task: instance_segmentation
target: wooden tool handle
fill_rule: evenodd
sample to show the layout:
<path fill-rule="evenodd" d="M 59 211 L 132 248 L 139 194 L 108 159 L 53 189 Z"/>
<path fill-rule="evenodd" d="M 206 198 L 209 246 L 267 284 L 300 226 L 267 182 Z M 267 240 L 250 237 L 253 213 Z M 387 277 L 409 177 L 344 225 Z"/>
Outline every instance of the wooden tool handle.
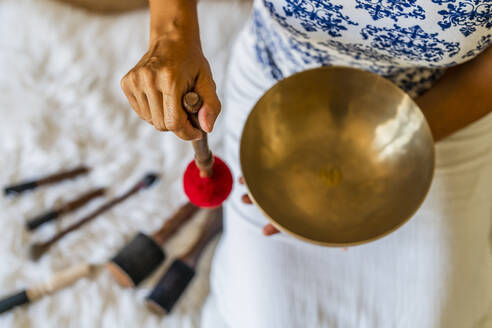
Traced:
<path fill-rule="evenodd" d="M 105 188 L 97 188 L 82 195 L 76 199 L 69 202 L 61 206 L 58 211 L 61 213 L 65 214 L 74 211 L 83 206 L 95 198 L 102 196 L 105 194 L 106 190 Z"/>
<path fill-rule="evenodd" d="M 152 238 L 157 244 L 162 245 L 181 227 L 190 219 L 192 218 L 195 213 L 199 210 L 199 207 L 189 202 L 180 207 L 177 212 L 162 225 L 161 228 L 152 234 Z"/>
<path fill-rule="evenodd" d="M 201 107 L 203 103 L 202 99 L 201 98 L 197 93 L 193 92 L 187 92 L 183 97 L 183 105 L 187 111 L 190 115 L 189 116 L 193 126 L 201 130 L 199 122 L 196 114 L 197 114 Z"/>
<path fill-rule="evenodd" d="M 40 185 L 53 183 L 67 179 L 74 178 L 80 175 L 86 174 L 91 170 L 85 166 L 81 166 L 74 169 L 58 173 L 35 180 L 24 182 L 20 184 L 15 185 L 6 187 L 4 190 L 5 195 L 11 196 L 12 195 L 18 195 L 26 191 L 35 189 Z"/>
<path fill-rule="evenodd" d="M 50 280 L 28 289 L 26 292 L 28 297 L 31 302 L 42 297 L 43 296 L 54 292 L 72 284 L 81 278 L 86 277 L 92 274 L 96 270 L 97 266 L 95 265 L 84 263 L 71 267 L 60 272 L 55 274 Z"/>
<path fill-rule="evenodd" d="M 100 188 L 82 195 L 82 196 L 77 199 L 67 203 L 63 205 L 56 209 L 48 211 L 27 221 L 26 224 L 26 228 L 31 231 L 36 229 L 43 224 L 54 220 L 65 214 L 73 211 L 83 206 L 95 198 L 102 196 L 105 192 L 105 188 Z"/>
<path fill-rule="evenodd" d="M 91 221 L 103 213 L 107 211 L 116 205 L 122 202 L 132 195 L 139 191 L 142 188 L 140 184 L 138 184 L 124 194 L 109 201 L 98 208 L 83 218 L 67 227 L 53 236 L 52 238 L 41 244 L 45 247 L 49 247 L 67 234 L 79 228 L 87 223 Z"/>
<path fill-rule="evenodd" d="M 191 248 L 181 257 L 181 260 L 189 265 L 194 268 L 198 261 L 202 252 L 208 244 L 216 235 L 222 231 L 222 207 L 210 210 L 207 216 L 199 237 L 195 242 Z"/>
<path fill-rule="evenodd" d="M 195 160 L 196 164 L 200 171 L 200 177 L 211 177 L 213 173 L 213 157 L 212 153 L 209 148 L 208 144 L 207 135 L 200 127 L 198 120 L 197 113 L 202 105 L 202 99 L 197 93 L 193 92 L 189 92 L 184 95 L 183 100 L 183 105 L 189 114 L 190 121 L 195 128 L 200 129 L 202 134 L 202 139 L 195 141 L 191 141 L 195 152 Z"/>
<path fill-rule="evenodd" d="M 44 242 L 33 244 L 31 247 L 31 256 L 34 260 L 38 259 L 55 243 L 66 235 L 93 220 L 101 214 L 107 211 L 116 205 L 122 202 L 140 190 L 149 187 L 157 180 L 158 176 L 152 173 L 147 175 L 132 188 L 124 194 L 113 199 L 104 204 L 77 222 L 74 223 L 56 234 L 50 239 Z"/>
<path fill-rule="evenodd" d="M 71 170 L 65 171 L 58 173 L 42 178 L 37 181 L 38 186 L 39 185 L 57 182 L 60 181 L 77 177 L 77 176 L 87 174 L 90 170 L 90 168 L 84 166 L 80 166 Z"/>

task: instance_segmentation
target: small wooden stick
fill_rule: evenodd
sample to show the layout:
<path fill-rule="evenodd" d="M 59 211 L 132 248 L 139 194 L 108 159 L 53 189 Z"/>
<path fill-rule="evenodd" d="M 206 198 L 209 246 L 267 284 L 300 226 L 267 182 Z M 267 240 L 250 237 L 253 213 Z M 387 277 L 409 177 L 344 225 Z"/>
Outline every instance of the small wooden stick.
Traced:
<path fill-rule="evenodd" d="M 71 170 L 64 171 L 35 180 L 25 182 L 15 185 L 6 187 L 4 190 L 5 195 L 17 195 L 29 190 L 35 189 L 39 186 L 47 184 L 51 184 L 57 182 L 67 179 L 75 178 L 77 176 L 86 174 L 90 171 L 89 167 L 81 166 Z"/>
<path fill-rule="evenodd" d="M 193 245 L 186 253 L 181 256 L 181 260 L 187 264 L 191 267 L 195 268 L 200 257 L 203 251 L 209 243 L 216 235 L 222 231 L 222 207 L 210 210 L 211 212 L 209 216 L 203 226 L 200 236 Z"/>
<path fill-rule="evenodd" d="M 41 225 L 45 223 L 59 218 L 63 215 L 74 211 L 83 206 L 95 198 L 102 196 L 106 192 L 105 188 L 98 188 L 82 195 L 76 199 L 64 204 L 58 208 L 53 209 L 31 219 L 26 222 L 26 228 L 31 231 L 36 229 Z"/>
<path fill-rule="evenodd" d="M 69 226 L 65 229 L 56 234 L 50 239 L 44 242 L 36 243 L 31 246 L 31 255 L 32 259 L 37 260 L 55 243 L 69 233 L 77 229 L 87 223 L 91 221 L 100 215 L 139 191 L 152 185 L 157 179 L 157 175 L 153 174 L 148 174 L 145 178 L 138 183 L 132 188 L 124 194 L 120 196 L 115 198 L 108 202 L 104 204 L 94 211 L 79 221 Z"/>
<path fill-rule="evenodd" d="M 190 220 L 193 216 L 200 208 L 193 204 L 188 202 L 181 207 L 178 211 L 161 226 L 159 230 L 155 231 L 151 236 L 157 244 L 162 245 L 171 237 L 173 236 L 175 232 L 183 226 L 186 222 Z"/>
<path fill-rule="evenodd" d="M 211 177 L 213 174 L 213 155 L 208 146 L 207 133 L 202 130 L 198 121 L 197 114 L 202 105 L 202 99 L 197 93 L 193 92 L 189 92 L 184 95 L 183 100 L 183 105 L 189 114 L 190 121 L 194 127 L 200 130 L 202 134 L 202 139 L 195 141 L 191 141 L 195 152 L 195 160 L 196 164 L 200 171 L 200 177 Z"/>

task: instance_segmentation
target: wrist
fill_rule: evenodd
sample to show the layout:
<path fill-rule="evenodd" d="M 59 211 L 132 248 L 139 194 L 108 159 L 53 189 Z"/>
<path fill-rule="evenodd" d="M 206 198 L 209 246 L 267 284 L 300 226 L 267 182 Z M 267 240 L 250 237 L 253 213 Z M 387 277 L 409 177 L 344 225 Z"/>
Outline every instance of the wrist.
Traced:
<path fill-rule="evenodd" d="M 171 29 L 160 27 L 151 28 L 150 32 L 149 41 L 149 47 L 159 40 L 166 40 L 183 43 L 192 43 L 199 42 L 199 37 L 198 33 L 194 33 L 185 29 Z"/>
<path fill-rule="evenodd" d="M 150 1 L 151 16 L 150 29 L 150 43 L 159 38 L 165 38 L 177 41 L 199 41 L 199 33 L 197 11 L 197 4 L 196 0 L 167 0 L 163 1 L 161 0 L 154 4 L 155 1 Z M 165 10 L 160 6 L 166 3 Z"/>

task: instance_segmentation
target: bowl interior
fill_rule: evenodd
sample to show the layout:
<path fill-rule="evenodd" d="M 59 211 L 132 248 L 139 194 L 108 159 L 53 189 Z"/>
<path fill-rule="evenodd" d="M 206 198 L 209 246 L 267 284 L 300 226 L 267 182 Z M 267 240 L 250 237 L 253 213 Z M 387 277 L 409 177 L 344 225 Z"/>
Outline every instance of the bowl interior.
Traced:
<path fill-rule="evenodd" d="M 255 202 L 278 228 L 308 241 L 328 245 L 342 245 L 357 244 L 378 238 L 394 230 L 410 218 L 423 201 L 431 183 L 434 167 L 434 146 L 429 128 L 419 108 L 408 95 L 387 80 L 374 74 L 351 68 L 330 67 L 305 71 L 294 75 L 277 83 L 260 99 L 249 116 L 243 131 L 240 153 L 242 170 L 250 195 Z"/>

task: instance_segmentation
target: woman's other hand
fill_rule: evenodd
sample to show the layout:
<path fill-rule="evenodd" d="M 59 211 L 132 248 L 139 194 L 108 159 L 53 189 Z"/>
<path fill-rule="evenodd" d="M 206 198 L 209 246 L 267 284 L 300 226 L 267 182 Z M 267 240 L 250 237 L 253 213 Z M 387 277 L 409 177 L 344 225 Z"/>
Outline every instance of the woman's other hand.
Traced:
<path fill-rule="evenodd" d="M 280 231 L 275 227 L 271 224 L 268 224 L 263 227 L 262 232 L 265 236 L 270 236 L 279 233 Z M 243 194 L 241 198 L 242 202 L 246 204 L 253 204 L 253 203 L 248 194 Z M 243 185 L 244 185 L 244 181 L 243 177 L 239 177 L 239 183 Z M 346 251 L 349 249 L 346 247 L 340 248 L 344 251 Z"/>
<path fill-rule="evenodd" d="M 279 233 L 280 231 L 271 224 L 268 224 L 263 227 L 262 231 L 265 236 L 270 236 Z M 248 204 L 254 204 L 248 195 L 248 194 L 244 194 L 241 199 L 243 203 Z M 243 185 L 244 185 L 244 180 L 241 176 L 239 179 L 239 183 Z"/>

